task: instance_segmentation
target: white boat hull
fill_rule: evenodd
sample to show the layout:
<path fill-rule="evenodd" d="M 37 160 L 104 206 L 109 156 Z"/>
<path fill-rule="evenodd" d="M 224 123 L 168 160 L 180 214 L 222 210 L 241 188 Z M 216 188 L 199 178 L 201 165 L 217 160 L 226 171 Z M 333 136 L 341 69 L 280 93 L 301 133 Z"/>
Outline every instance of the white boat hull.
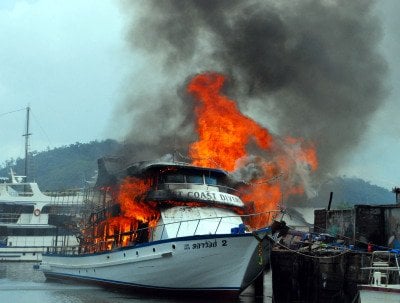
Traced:
<path fill-rule="evenodd" d="M 237 295 L 250 284 L 263 271 L 267 261 L 269 244 L 265 238 L 260 244 L 264 247 L 259 247 L 260 243 L 252 234 L 226 234 L 224 235 L 207 235 L 178 238 L 140 244 L 133 247 L 127 247 L 114 251 L 88 255 L 65 256 L 53 254 L 45 254 L 40 268 L 48 278 L 77 280 L 122 288 L 129 288 L 137 290 L 155 290 L 181 293 L 194 292 L 218 294 L 219 293 Z"/>
<path fill-rule="evenodd" d="M 387 287 L 383 286 L 360 285 L 359 288 L 360 299 L 361 303 L 374 303 L 378 302 L 393 303 L 400 303 L 400 285 L 391 285 Z"/>
<path fill-rule="evenodd" d="M 40 262 L 42 259 L 42 255 L 50 250 L 54 249 L 56 246 L 61 247 L 64 243 L 68 243 L 71 248 L 73 247 L 77 248 L 78 244 L 77 240 L 75 236 L 60 236 L 57 242 L 56 237 L 52 236 L 35 236 L 31 237 L 19 236 L 9 236 L 7 241 L 9 245 L 1 245 L 0 248 L 0 261 L 29 261 Z M 59 245 L 55 246 L 56 241 Z M 14 245 L 10 245 L 11 243 Z"/>
<path fill-rule="evenodd" d="M 42 253 L 46 252 L 47 248 L 31 247 L 0 247 L 0 261 L 33 261 L 37 262 L 42 260 Z"/>

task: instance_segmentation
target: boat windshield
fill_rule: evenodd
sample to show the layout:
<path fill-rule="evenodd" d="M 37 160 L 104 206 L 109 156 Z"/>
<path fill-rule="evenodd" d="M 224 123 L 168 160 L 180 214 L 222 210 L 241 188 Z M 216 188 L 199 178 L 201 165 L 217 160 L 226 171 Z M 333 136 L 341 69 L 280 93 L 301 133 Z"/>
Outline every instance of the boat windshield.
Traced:
<path fill-rule="evenodd" d="M 205 183 L 208 185 L 217 185 L 217 179 L 216 177 L 206 176 L 205 177 Z"/>
<path fill-rule="evenodd" d="M 178 173 L 174 172 L 174 173 L 169 172 L 164 174 L 160 175 L 159 179 L 159 183 L 162 184 L 174 184 L 178 183 L 197 184 L 202 184 L 211 185 L 215 186 L 220 184 L 221 183 L 216 176 L 208 175 L 209 174 L 206 175 L 201 172 L 197 173 Z"/>
<path fill-rule="evenodd" d="M 205 183 L 203 181 L 203 175 L 187 175 L 186 178 L 186 182 L 189 183 L 197 184 L 201 184 Z"/>
<path fill-rule="evenodd" d="M 33 196 L 33 192 L 31 186 L 28 184 L 15 184 L 7 186 L 7 191 L 9 195 L 14 196 Z"/>
<path fill-rule="evenodd" d="M 166 174 L 168 175 L 164 175 L 162 179 L 162 183 L 185 183 L 185 176 L 181 174 Z"/>

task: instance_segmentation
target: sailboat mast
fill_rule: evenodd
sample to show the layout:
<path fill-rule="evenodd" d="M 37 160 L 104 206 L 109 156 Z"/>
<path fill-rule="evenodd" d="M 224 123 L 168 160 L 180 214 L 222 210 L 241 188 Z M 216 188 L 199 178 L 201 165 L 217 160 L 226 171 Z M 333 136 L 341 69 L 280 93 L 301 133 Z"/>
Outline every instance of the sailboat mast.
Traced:
<path fill-rule="evenodd" d="M 25 136 L 25 177 L 27 182 L 28 180 L 28 165 L 29 159 L 28 161 L 29 149 L 29 137 L 31 134 L 29 131 L 29 126 L 30 112 L 30 108 L 31 107 L 27 106 L 26 111 L 26 133 L 22 136 Z"/>

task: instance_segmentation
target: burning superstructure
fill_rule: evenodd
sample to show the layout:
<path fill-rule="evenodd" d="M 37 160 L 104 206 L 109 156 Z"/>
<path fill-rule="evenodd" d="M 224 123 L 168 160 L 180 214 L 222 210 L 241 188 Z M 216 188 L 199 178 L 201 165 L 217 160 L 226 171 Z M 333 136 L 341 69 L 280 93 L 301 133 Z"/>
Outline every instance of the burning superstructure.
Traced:
<path fill-rule="evenodd" d="M 115 172 L 107 171 L 106 167 L 110 167 L 109 163 L 118 162 L 116 158 L 104 158 L 99 160 L 100 173 L 96 187 L 96 199 L 92 207 L 92 212 L 83 233 L 81 247 L 87 252 L 110 250 L 115 247 L 122 247 L 157 239 L 163 239 L 176 228 L 172 224 L 182 218 L 191 219 L 198 219 L 207 216 L 211 218 L 229 215 L 233 216 L 246 213 L 245 206 L 234 188 L 234 182 L 225 171 L 220 169 L 200 167 L 184 163 L 170 162 L 141 162 L 133 164 L 122 170 Z M 235 219 L 231 219 L 227 230 L 241 223 Z M 202 227 L 197 226 L 198 232 L 203 232 Z M 225 222 L 218 228 L 223 230 Z M 163 229 L 160 234 L 159 225 Z M 212 229 L 217 228 L 213 224 Z M 268 223 L 264 221 L 264 226 Z"/>

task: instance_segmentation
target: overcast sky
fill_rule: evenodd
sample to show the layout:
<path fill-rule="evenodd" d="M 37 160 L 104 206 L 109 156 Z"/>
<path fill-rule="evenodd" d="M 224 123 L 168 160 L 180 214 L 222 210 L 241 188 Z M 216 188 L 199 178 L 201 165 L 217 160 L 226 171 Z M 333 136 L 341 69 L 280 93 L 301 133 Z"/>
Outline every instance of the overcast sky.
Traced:
<path fill-rule="evenodd" d="M 5 113 L 25 108 L 28 104 L 32 109 L 31 137 L 31 149 L 38 151 L 79 142 L 87 142 L 97 139 L 113 138 L 120 139 L 124 133 L 115 127 L 115 108 L 125 96 L 124 89 L 134 80 L 135 73 L 139 77 L 141 69 L 149 63 L 140 55 L 129 50 L 125 38 L 128 19 L 118 0 L 63 0 L 0 0 L 0 164 L 10 158 L 24 157 L 24 143 L 22 135 L 24 133 L 25 111 Z M 400 11 L 400 0 L 382 0 L 377 3 L 377 14 L 381 16 L 384 33 L 381 45 L 382 52 L 389 65 L 389 76 L 387 83 L 390 93 L 385 104 L 369 123 L 369 128 L 352 155 L 350 155 L 341 172 L 343 175 L 359 177 L 387 188 L 400 185 L 400 103 L 398 99 L 400 95 L 400 65 L 398 57 L 400 53 L 400 23 L 396 14 Z"/>

